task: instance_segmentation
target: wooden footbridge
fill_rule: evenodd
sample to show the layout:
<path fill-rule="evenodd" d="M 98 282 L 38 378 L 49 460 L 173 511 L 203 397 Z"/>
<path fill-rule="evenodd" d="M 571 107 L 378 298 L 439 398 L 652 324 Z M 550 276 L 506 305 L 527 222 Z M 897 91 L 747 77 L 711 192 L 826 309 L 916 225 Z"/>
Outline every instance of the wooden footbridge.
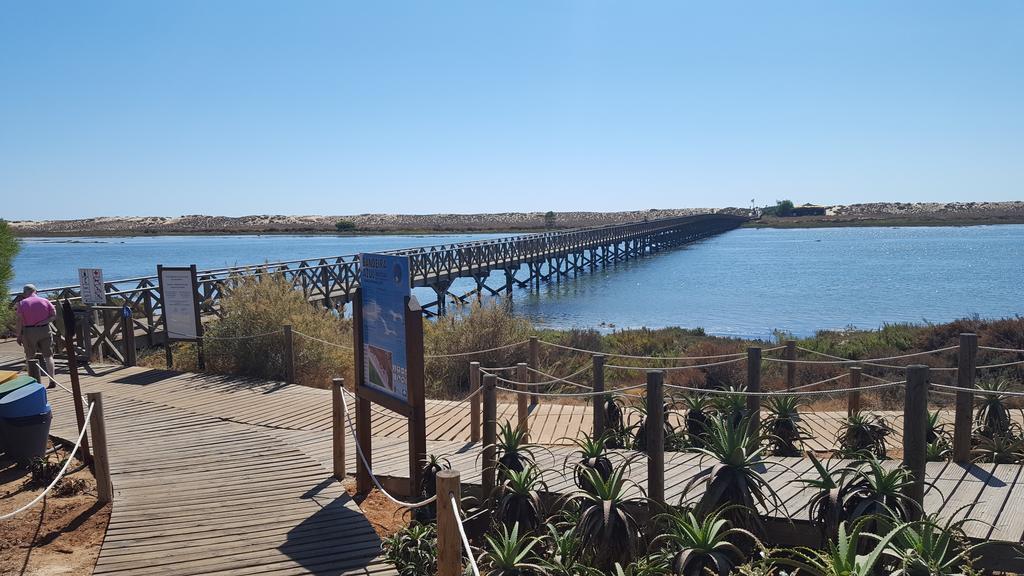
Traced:
<path fill-rule="evenodd" d="M 81 380 L 84 391 L 104 394 L 115 497 L 110 525 L 96 568 L 96 574 L 393 574 L 380 556 L 380 539 L 334 477 L 337 443 L 347 431 L 332 409 L 332 391 L 240 377 L 116 366 L 95 368 Z M 982 566 L 1016 570 L 1016 548 L 1024 539 L 1024 466 L 1013 464 L 979 464 L 939 462 L 926 464 L 925 510 L 974 518 L 966 527 L 969 537 L 993 542 L 982 550 Z M 475 440 L 471 403 L 427 400 L 428 453 L 447 456 L 469 492 L 489 481 L 482 476 L 481 443 Z M 528 419 L 532 440 L 549 448 L 536 454 L 551 492 L 571 491 L 572 481 L 563 464 L 571 449 L 564 440 L 589 430 L 594 417 L 588 405 L 544 403 L 530 407 Z M 807 505 L 811 492 L 794 480 L 814 473 L 807 458 L 768 458 L 762 470 L 781 498 L 780 508 L 762 511 L 777 520 L 771 528 L 790 542 L 808 542 Z M 405 486 L 409 473 L 405 422 L 384 411 L 373 412 L 374 471 L 388 489 Z M 691 478 L 706 472 L 711 464 L 692 453 L 664 453 L 662 480 L 665 502 L 692 501 L 702 489 L 684 490 Z M 841 412 L 804 413 L 804 421 L 819 443 L 809 448 L 828 452 Z M 68 439 L 76 434 L 70 396 L 56 389 L 50 395 L 55 415 L 55 433 Z M 522 403 L 510 396 L 496 403 L 494 422 L 519 422 Z M 639 486 L 649 486 L 649 459 L 643 458 L 631 465 L 627 475 Z M 343 461 L 348 472 L 355 470 L 354 443 L 349 438 Z M 882 413 L 894 422 L 898 413 Z"/>
<path fill-rule="evenodd" d="M 515 288 L 538 289 L 542 284 L 693 242 L 737 228 L 748 218 L 730 214 L 706 214 L 624 224 L 422 247 L 388 252 L 408 256 L 413 287 L 431 288 L 437 297 L 422 307 L 429 314 L 444 314 L 450 302 L 465 302 L 475 296 L 504 293 L 511 295 Z M 302 292 L 310 302 L 341 310 L 350 301 L 358 286 L 359 255 L 345 255 L 204 270 L 197 272 L 197 289 L 201 313 L 210 316 L 217 315 L 224 288 L 242 277 L 279 273 Z M 123 335 L 129 329 L 149 346 L 162 342 L 162 301 L 156 275 L 105 282 L 108 301 L 114 306 L 97 308 L 86 339 L 95 354 L 124 360 Z M 81 301 L 78 285 L 40 289 L 39 293 L 54 300 L 68 299 L 73 305 Z M 452 283 L 461 277 L 475 281 L 475 288 L 464 294 L 451 293 Z M 132 309 L 132 318 L 122 318 L 121 309 L 125 304 Z M 21 293 L 11 293 L 10 298 L 15 300 Z"/>

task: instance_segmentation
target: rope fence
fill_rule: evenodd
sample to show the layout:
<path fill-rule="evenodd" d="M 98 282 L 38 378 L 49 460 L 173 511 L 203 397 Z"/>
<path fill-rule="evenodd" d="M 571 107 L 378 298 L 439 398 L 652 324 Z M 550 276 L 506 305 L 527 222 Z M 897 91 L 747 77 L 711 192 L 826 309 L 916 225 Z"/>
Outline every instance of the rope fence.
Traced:
<path fill-rule="evenodd" d="M 13 511 L 0 516 L 0 521 L 11 518 L 30 508 L 47 496 L 47 495 L 58 483 L 65 475 L 70 464 L 80 447 L 86 432 L 87 426 L 83 425 L 80 431 L 77 439 L 63 466 L 57 475 L 46 488 L 46 489 L 29 502 L 21 507 Z M 90 402 L 84 423 L 88 424 L 92 416 L 95 404 Z"/>
<path fill-rule="evenodd" d="M 346 350 L 353 351 L 353 347 L 337 343 L 330 342 L 304 333 L 293 329 L 292 333 L 303 337 L 310 340 L 318 342 L 322 344 Z"/>
<path fill-rule="evenodd" d="M 459 508 L 457 500 L 453 493 L 449 493 L 449 497 L 451 501 L 453 514 L 456 522 L 466 557 L 468 558 L 472 572 L 474 576 L 480 576 L 480 572 L 476 561 L 473 555 L 462 519 L 459 513 Z"/>
<path fill-rule="evenodd" d="M 488 349 L 446 354 L 425 354 L 424 359 L 437 359 L 461 357 L 471 356 L 493 352 L 518 347 L 528 343 L 530 340 L 525 340 L 514 343 Z"/>

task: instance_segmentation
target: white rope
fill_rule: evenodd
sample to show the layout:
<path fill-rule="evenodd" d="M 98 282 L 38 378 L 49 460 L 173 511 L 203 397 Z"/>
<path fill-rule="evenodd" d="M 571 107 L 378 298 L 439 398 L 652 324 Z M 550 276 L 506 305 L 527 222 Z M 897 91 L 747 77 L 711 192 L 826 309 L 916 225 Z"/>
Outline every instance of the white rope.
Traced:
<path fill-rule="evenodd" d="M 459 505 L 453 493 L 448 493 L 452 504 L 452 510 L 455 517 L 466 556 L 469 560 L 474 576 L 480 576 L 480 572 L 472 552 L 462 520 L 459 513 Z"/>
<path fill-rule="evenodd" d="M 0 516 L 0 521 L 13 517 L 33 506 L 47 495 L 63 477 L 76 453 L 80 446 L 86 432 L 87 426 L 83 425 L 75 444 L 72 450 L 66 459 L 63 466 L 58 474 L 45 490 L 28 503 L 14 511 Z M 91 418 L 95 404 L 90 402 L 85 419 L 87 425 Z"/>
<path fill-rule="evenodd" d="M 525 382 L 520 384 L 529 387 L 536 387 L 559 383 L 565 383 L 584 388 L 589 389 L 592 387 L 583 385 L 568 380 L 577 376 L 585 372 L 592 367 L 588 365 L 573 373 L 564 377 L 557 377 L 535 369 L 527 367 L 528 371 L 550 378 L 550 380 L 535 382 Z"/>
<path fill-rule="evenodd" d="M 838 380 L 848 376 L 848 372 L 834 377 L 819 381 L 795 387 L 789 390 L 793 391 L 800 390 Z"/>
<path fill-rule="evenodd" d="M 772 362 L 792 364 L 866 364 L 871 365 L 872 362 L 900 359 L 945 352 L 956 349 L 960 346 L 948 346 L 950 347 L 895 356 L 857 360 L 847 359 L 830 355 L 801 347 L 800 350 L 821 355 L 835 359 L 836 360 L 830 361 L 800 360 L 791 360 L 775 358 L 764 358 L 764 360 Z M 905 366 L 884 366 L 888 367 L 905 368 Z"/>
<path fill-rule="evenodd" d="M 645 360 L 675 361 L 702 360 L 737 357 L 742 356 L 746 356 L 746 352 L 704 356 L 689 356 L 669 357 L 647 356 L 608 353 L 583 349 L 540 340 L 539 343 L 558 348 L 578 352 L 617 358 Z M 763 350 L 765 352 L 777 350 L 785 346 Z"/>
<path fill-rule="evenodd" d="M 46 372 L 46 371 L 42 366 L 38 366 L 40 373 L 54 383 L 59 387 L 69 393 L 74 395 L 73 391 L 62 384 L 52 375 Z"/>
<path fill-rule="evenodd" d="M 520 346 L 524 344 L 528 343 L 528 339 L 514 343 L 488 349 L 465 352 L 445 354 L 432 354 L 424 355 L 424 359 L 433 359 L 459 357 L 469 356 L 503 350 Z"/>
<path fill-rule="evenodd" d="M 589 397 L 609 395 L 624 395 L 620 393 L 629 390 L 638 389 L 646 387 L 646 383 L 631 386 L 601 391 L 595 391 L 575 393 L 558 393 L 546 392 L 526 391 L 499 386 L 495 386 L 495 389 L 518 394 L 555 397 Z M 518 386 L 519 382 L 498 377 L 495 378 L 499 381 Z"/>
<path fill-rule="evenodd" d="M 297 334 L 308 339 L 319 342 L 326 345 L 335 347 L 351 351 L 354 349 L 350 346 L 331 342 L 318 338 L 314 337 L 293 329 L 293 334 Z"/>
<path fill-rule="evenodd" d="M 988 369 L 1004 367 L 1018 365 L 1024 365 L 1024 360 L 1020 361 L 1010 362 L 1005 363 L 984 365 L 976 366 L 976 369 Z"/>
<path fill-rule="evenodd" d="M 651 370 L 662 371 L 675 371 L 704 368 L 728 364 L 745 360 L 745 354 L 744 357 L 735 358 L 728 360 L 710 363 L 694 365 L 667 367 L 662 368 L 640 367 L 616 365 L 607 365 L 604 367 L 611 369 L 617 369 L 638 371 L 639 370 L 647 371 Z"/>
<path fill-rule="evenodd" d="M 946 385 L 931 383 L 930 385 L 935 388 L 953 391 L 954 392 L 965 392 L 982 395 L 994 395 L 1010 397 L 1024 397 L 1024 392 L 1008 391 L 986 390 L 977 387 L 973 389 L 966 390 L 958 386 Z"/>
<path fill-rule="evenodd" d="M 802 391 L 788 390 L 757 392 L 753 392 L 742 390 L 726 390 L 693 388 L 665 383 L 664 387 L 680 390 L 704 394 L 723 395 L 732 395 L 761 397 L 784 396 L 803 396 L 836 394 L 892 387 L 905 384 L 906 380 L 896 382 L 887 382 L 879 384 L 852 388 L 825 390 L 812 390 Z"/>
<path fill-rule="evenodd" d="M 373 471 L 361 449 L 361 446 L 353 424 L 351 416 L 348 410 L 344 394 L 341 397 L 345 414 L 349 429 L 351 435 L 356 447 L 357 454 L 371 479 L 381 493 L 395 504 L 399 506 L 411 509 L 418 508 L 428 505 L 434 502 L 437 498 L 436 494 L 425 500 L 413 503 L 409 503 L 398 500 L 385 490 L 376 477 Z"/>
<path fill-rule="evenodd" d="M 978 346 L 978 349 L 1003 352 L 1020 353 L 1024 354 L 1024 349 L 1003 348 L 986 346 Z"/>
<path fill-rule="evenodd" d="M 507 371 L 517 370 L 519 368 L 516 366 L 507 366 L 505 367 L 481 367 L 479 368 L 482 373 L 504 372 Z"/>
<path fill-rule="evenodd" d="M 445 415 L 457 409 L 461 410 L 466 407 L 458 405 L 467 402 L 475 396 L 482 392 L 482 388 L 479 388 L 460 400 L 455 401 L 456 403 L 438 412 L 428 415 L 428 417 L 435 417 Z M 372 402 L 369 404 L 371 412 L 386 418 L 397 420 L 406 420 L 405 416 L 393 413 L 376 408 Z M 342 391 L 350 396 L 354 400 L 358 399 L 353 393 L 342 387 Z"/>
<path fill-rule="evenodd" d="M 274 335 L 283 334 L 283 330 L 278 330 L 267 332 L 242 336 L 224 337 L 209 336 L 204 334 L 201 339 L 203 340 L 224 341 L 233 341 L 244 340 Z"/>

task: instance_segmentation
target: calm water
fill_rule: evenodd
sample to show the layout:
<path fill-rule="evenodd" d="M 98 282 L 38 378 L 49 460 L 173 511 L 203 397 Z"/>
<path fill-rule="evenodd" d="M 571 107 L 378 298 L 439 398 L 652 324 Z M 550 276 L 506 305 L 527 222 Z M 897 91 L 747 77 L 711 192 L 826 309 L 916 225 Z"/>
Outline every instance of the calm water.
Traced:
<path fill-rule="evenodd" d="M 551 327 L 702 327 L 711 334 L 768 337 L 777 329 L 804 336 L 818 329 L 848 327 L 875 328 L 888 321 L 942 322 L 969 315 L 1000 317 L 1024 314 L 1024 225 L 971 227 L 798 229 L 794 230 L 741 229 L 696 244 L 542 287 L 540 294 L 517 291 L 515 310 Z M 157 262 L 167 265 L 197 264 L 201 268 L 372 251 L 489 237 L 484 235 L 382 236 L 340 238 L 324 236 L 229 236 L 78 239 L 84 243 L 36 239 L 26 240 L 15 264 L 16 286 L 30 280 L 40 286 L 75 284 L 77 267 L 103 267 L 107 278 L 154 274 Z M 422 302 L 432 299 L 428 291 L 419 295 Z"/>

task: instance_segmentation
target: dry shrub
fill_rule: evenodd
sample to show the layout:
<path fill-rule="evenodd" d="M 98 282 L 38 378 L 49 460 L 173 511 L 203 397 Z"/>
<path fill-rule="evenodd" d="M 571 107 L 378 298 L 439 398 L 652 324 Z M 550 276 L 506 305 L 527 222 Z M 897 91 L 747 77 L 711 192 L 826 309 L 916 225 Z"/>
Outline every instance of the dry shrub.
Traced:
<path fill-rule="evenodd" d="M 526 340 L 532 333 L 532 326 L 529 320 L 512 315 L 508 301 L 502 300 L 485 304 L 477 303 L 457 307 L 446 315 L 424 323 L 424 339 L 425 355 L 451 354 L 486 350 Z M 527 361 L 527 346 L 522 346 L 466 356 L 443 358 L 426 358 L 425 363 L 426 391 L 428 396 L 439 397 L 456 397 L 468 394 L 469 362 L 476 361 L 484 367 L 507 366 Z"/>
<path fill-rule="evenodd" d="M 347 381 L 352 381 L 353 354 L 350 350 L 318 342 L 302 335 L 348 347 L 352 345 L 350 323 L 324 307 L 310 305 L 300 291 L 295 289 L 289 281 L 280 275 L 241 278 L 225 292 L 221 302 L 222 317 L 206 326 L 204 343 L 207 361 L 207 370 L 218 373 L 237 374 L 273 380 L 283 379 L 285 374 L 285 351 L 282 325 L 289 324 L 293 326 L 294 362 L 297 382 L 314 387 L 328 388 L 332 377 L 345 377 Z"/>

